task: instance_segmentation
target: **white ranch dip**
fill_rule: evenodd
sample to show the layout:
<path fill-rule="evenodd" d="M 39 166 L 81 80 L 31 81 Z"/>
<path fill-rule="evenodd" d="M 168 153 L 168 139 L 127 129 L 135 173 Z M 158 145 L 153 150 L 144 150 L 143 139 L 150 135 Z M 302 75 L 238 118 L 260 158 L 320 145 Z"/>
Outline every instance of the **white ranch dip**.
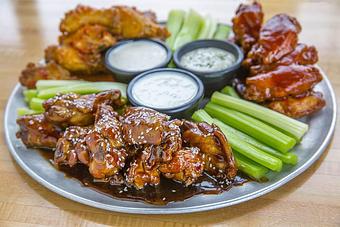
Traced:
<path fill-rule="evenodd" d="M 170 72 L 165 71 L 161 72 L 156 72 L 143 77 L 136 82 L 132 88 L 132 96 L 140 103 L 148 107 L 154 108 L 158 108 L 167 109 L 178 107 L 188 102 L 193 99 L 196 95 L 198 91 L 198 86 L 196 82 L 190 77 L 185 74 L 178 72 Z"/>
<path fill-rule="evenodd" d="M 191 70 L 203 72 L 209 72 L 222 70 L 227 68 L 234 64 L 236 60 L 233 54 L 225 50 L 213 47 L 208 47 L 206 48 L 201 48 L 195 49 L 186 53 L 181 57 L 180 62 L 183 66 Z"/>
<path fill-rule="evenodd" d="M 155 42 L 143 40 L 138 40 L 140 41 L 136 41 L 128 42 L 118 47 L 109 53 L 109 61 L 112 66 L 118 69 L 126 71 L 141 71 L 153 68 L 159 65 L 165 61 L 167 56 L 167 52 L 165 48 Z"/>

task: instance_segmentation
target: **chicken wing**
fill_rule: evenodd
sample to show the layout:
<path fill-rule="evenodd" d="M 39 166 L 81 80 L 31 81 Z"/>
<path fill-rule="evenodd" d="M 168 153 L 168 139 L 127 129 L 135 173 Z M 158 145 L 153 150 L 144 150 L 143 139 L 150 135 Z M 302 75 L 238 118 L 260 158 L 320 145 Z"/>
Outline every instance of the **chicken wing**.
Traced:
<path fill-rule="evenodd" d="M 19 80 L 21 84 L 29 89 L 34 89 L 37 81 L 40 80 L 66 80 L 73 79 L 68 71 L 59 65 L 52 61 L 51 61 L 45 65 L 37 65 L 33 63 L 29 63 L 26 67 L 21 73 Z"/>
<path fill-rule="evenodd" d="M 297 45 L 298 39 L 298 35 L 301 30 L 301 26 L 296 19 L 285 14 L 278 14 L 273 17 L 266 22 L 260 31 L 260 35 L 257 43 L 253 45 L 251 49 L 248 53 L 247 58 L 244 63 L 245 66 L 257 65 L 262 64 L 271 64 L 277 61 L 287 54 L 293 51 Z"/>
<path fill-rule="evenodd" d="M 28 147 L 39 148 L 48 148 L 52 149 L 55 148 L 57 141 L 61 137 L 63 133 L 61 128 L 57 126 L 46 120 L 43 114 L 37 115 L 26 115 L 19 118 L 16 121 L 19 126 L 20 130 L 16 133 L 16 137 L 21 139 L 24 144 Z"/>
<path fill-rule="evenodd" d="M 64 127 L 71 125 L 78 126 L 86 126 L 94 123 L 95 118 L 94 114 L 96 113 L 97 107 L 101 104 L 113 105 L 117 107 L 121 106 L 121 95 L 119 90 L 111 90 L 103 92 L 96 94 L 84 95 L 74 94 L 72 93 L 63 95 L 59 95 L 44 102 L 43 106 L 45 110 L 45 117 L 50 121 L 56 124 L 60 125 Z"/>
<path fill-rule="evenodd" d="M 212 126 L 206 123 L 195 123 L 185 120 L 183 124 L 183 133 L 182 133 L 184 142 L 193 147 L 198 147 L 203 154 L 202 156 L 205 164 L 204 166 L 204 170 L 213 175 L 223 179 L 233 179 L 237 173 L 237 169 L 233 154 L 230 146 L 228 143 L 226 138 L 222 132 L 216 126 Z"/>
<path fill-rule="evenodd" d="M 66 45 L 70 46 L 74 48 L 78 51 L 83 54 L 95 54 L 104 50 L 112 46 L 116 43 L 116 38 L 112 36 L 107 27 L 102 26 L 98 25 L 85 25 L 78 30 L 73 33 L 69 34 L 64 34 L 59 37 L 59 45 Z"/>
<path fill-rule="evenodd" d="M 315 64 L 318 60 L 318 53 L 315 47 L 313 46 L 309 46 L 300 43 L 297 46 L 292 52 L 286 55 L 273 64 L 267 65 L 255 65 L 250 67 L 250 74 L 253 76 L 261 73 L 265 73 L 274 70 L 277 66 L 281 65 L 285 65 L 287 66 L 292 64 L 305 65 L 310 65 Z"/>
<path fill-rule="evenodd" d="M 130 107 L 126 109 L 125 113 L 123 116 L 122 126 L 123 134 L 124 139 L 128 145 L 140 145 L 144 144 L 159 145 L 161 144 L 163 137 L 163 123 L 169 119 L 169 117 L 154 110 L 142 107 Z"/>
<path fill-rule="evenodd" d="M 283 99 L 287 96 L 293 96 L 301 94 L 308 91 L 319 82 L 322 80 L 322 76 L 317 68 L 313 66 L 293 65 L 287 66 L 278 66 L 275 70 L 270 72 L 257 75 L 246 79 L 246 84 L 245 89 L 243 93 L 244 98 L 257 102 L 259 102 L 279 100 Z"/>
<path fill-rule="evenodd" d="M 54 164 L 58 166 L 61 165 L 66 165 L 72 167 L 76 165 L 77 163 L 81 163 L 87 165 L 89 164 L 89 150 L 86 144 L 85 138 L 92 130 L 92 126 L 88 127 L 70 126 L 65 131 L 62 137 L 58 140 L 55 151 L 54 156 Z"/>
<path fill-rule="evenodd" d="M 322 93 L 318 92 L 311 92 L 307 95 L 302 97 L 287 97 L 287 99 L 279 101 L 274 101 L 267 104 L 267 107 L 281 113 L 294 118 L 299 118 L 304 116 L 309 115 L 318 111 L 324 107 L 326 103 L 324 99 L 322 97 Z"/>
<path fill-rule="evenodd" d="M 117 174 L 119 170 L 125 166 L 125 162 L 128 155 L 124 147 L 124 142 L 122 138 L 121 128 L 121 124 L 118 119 L 118 114 L 114 111 L 112 107 L 107 105 L 100 105 L 98 109 L 96 114 L 96 118 L 94 130 L 89 133 L 86 137 L 86 143 L 90 151 L 90 156 L 89 171 L 94 178 L 102 179 Z"/>
<path fill-rule="evenodd" d="M 160 172 L 166 177 L 183 183 L 187 186 L 195 182 L 203 173 L 204 168 L 204 164 L 202 156 L 199 149 L 195 147 L 184 148 L 173 153 L 172 159 L 168 162 L 161 164 L 159 168 Z"/>
<path fill-rule="evenodd" d="M 235 15 L 232 20 L 233 26 L 233 31 L 235 35 L 235 39 L 236 43 L 240 45 L 243 49 L 246 54 L 249 51 L 252 45 L 255 44 L 258 39 L 260 30 L 262 25 L 263 21 L 264 14 L 263 14 L 261 5 L 257 2 L 253 2 L 252 4 L 241 4 L 238 8 Z"/>

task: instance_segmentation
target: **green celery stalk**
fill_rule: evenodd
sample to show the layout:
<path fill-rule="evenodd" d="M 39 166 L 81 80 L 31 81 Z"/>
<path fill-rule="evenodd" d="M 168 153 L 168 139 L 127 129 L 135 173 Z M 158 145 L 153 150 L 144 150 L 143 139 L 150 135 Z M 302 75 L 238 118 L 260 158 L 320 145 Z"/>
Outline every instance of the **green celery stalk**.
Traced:
<path fill-rule="evenodd" d="M 260 165 L 246 157 L 240 154 L 236 151 L 233 152 L 236 163 L 239 170 L 247 175 L 252 178 L 258 181 L 264 181 L 268 178 L 266 178 L 266 174 L 268 171 L 268 169 Z"/>
<path fill-rule="evenodd" d="M 308 125 L 304 123 L 291 118 L 286 116 L 282 114 L 259 105 L 245 100 L 236 98 L 223 94 L 219 92 L 214 92 L 214 93 L 211 99 L 212 102 L 227 108 L 233 109 L 246 114 L 263 121 L 269 124 L 274 126 L 281 131 L 293 137 L 299 141 L 308 130 Z"/>
<path fill-rule="evenodd" d="M 28 104 L 32 98 L 35 97 L 36 97 L 37 93 L 37 90 L 35 89 L 28 89 L 23 91 L 24 99 Z"/>
<path fill-rule="evenodd" d="M 228 39 L 230 32 L 231 29 L 230 26 L 222 24 L 219 24 L 213 38 L 215 39 L 224 40 Z"/>
<path fill-rule="evenodd" d="M 203 24 L 203 19 L 198 13 L 193 10 L 190 10 L 187 14 L 185 18 L 181 29 L 177 35 L 174 42 L 172 49 L 175 50 L 183 45 L 196 39 L 199 32 L 201 28 L 202 22 Z"/>
<path fill-rule="evenodd" d="M 17 110 L 17 114 L 18 116 L 29 115 L 37 114 L 42 113 L 42 111 L 34 110 L 23 107 L 22 108 L 18 108 Z"/>
<path fill-rule="evenodd" d="M 195 111 L 193 115 L 192 114 L 192 119 L 197 122 L 203 122 L 203 121 L 209 124 L 212 124 L 213 123 L 213 119 L 205 110 L 201 109 L 196 111 Z"/>
<path fill-rule="evenodd" d="M 169 38 L 167 38 L 166 42 L 169 46 L 172 50 L 173 49 L 174 39 L 175 41 L 176 37 L 180 30 L 183 24 L 185 16 L 185 11 L 181 10 L 171 10 L 168 15 L 167 24 L 167 28 L 171 35 Z"/>
<path fill-rule="evenodd" d="M 86 83 L 91 83 L 87 81 L 75 80 L 38 80 L 36 84 L 36 89 L 39 91 L 46 89 L 52 88 L 55 87 L 62 87 L 72 85 L 76 85 Z"/>
<path fill-rule="evenodd" d="M 211 29 L 212 23 L 212 18 L 208 15 L 204 20 L 201 28 L 199 34 L 198 33 L 197 39 L 208 39 L 209 37 L 210 27 Z"/>
<path fill-rule="evenodd" d="M 235 150 L 243 155 L 256 162 L 274 171 L 281 171 L 282 167 L 282 162 L 281 160 L 266 153 L 242 140 L 237 136 L 231 132 L 222 127 L 221 128 L 219 124 L 216 124 L 221 130 L 226 137 L 233 150 Z M 198 114 L 196 110 L 196 115 L 192 116 L 195 121 L 204 121 L 208 123 L 212 122 L 211 121 L 211 117 L 206 116 L 210 116 L 205 113 L 201 111 Z"/>
<path fill-rule="evenodd" d="M 233 87 L 229 86 L 225 86 L 221 91 L 222 93 L 236 98 L 240 98 L 240 97 Z"/>
<path fill-rule="evenodd" d="M 36 98 L 32 98 L 29 104 L 30 109 L 34 110 L 35 111 L 44 112 L 44 110 L 43 105 L 42 105 L 45 100 L 44 99 Z"/>
<path fill-rule="evenodd" d="M 58 94 L 65 94 L 69 93 L 86 94 L 97 93 L 102 91 L 114 89 L 119 89 L 121 92 L 123 98 L 126 98 L 126 91 L 127 85 L 123 83 L 115 82 L 92 82 L 90 83 L 85 83 L 60 87 L 54 87 L 47 89 L 46 89 L 39 91 L 37 97 L 42 99 L 46 99 L 51 98 L 57 95 Z"/>
<path fill-rule="evenodd" d="M 217 26 L 218 23 L 217 23 L 216 19 L 212 18 L 211 24 L 209 29 L 209 33 L 207 39 L 213 39 L 214 33 L 216 32 Z"/>
<path fill-rule="evenodd" d="M 226 108 L 210 102 L 205 106 L 205 110 L 212 116 L 233 127 L 253 137 L 261 142 L 278 150 L 284 153 L 288 152 L 292 148 L 296 145 L 296 140 L 288 136 L 268 125 L 254 118 L 234 110 Z"/>
<path fill-rule="evenodd" d="M 217 119 L 213 119 L 213 123 L 217 125 L 219 125 L 219 127 L 224 128 L 237 136 L 242 140 L 265 152 L 275 157 L 280 159 L 283 163 L 288 164 L 294 165 L 298 163 L 298 159 L 297 155 L 294 154 L 289 152 L 285 153 L 282 153 L 264 144 L 242 132 L 226 124 L 225 124 Z"/>

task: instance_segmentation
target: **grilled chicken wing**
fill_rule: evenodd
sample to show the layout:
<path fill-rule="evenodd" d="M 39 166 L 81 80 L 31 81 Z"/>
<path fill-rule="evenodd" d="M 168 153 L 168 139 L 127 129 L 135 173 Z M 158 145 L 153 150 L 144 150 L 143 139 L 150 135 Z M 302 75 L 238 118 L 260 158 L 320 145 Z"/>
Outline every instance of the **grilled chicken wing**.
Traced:
<path fill-rule="evenodd" d="M 260 30 L 262 25 L 263 21 L 264 14 L 263 14 L 261 5 L 257 2 L 253 2 L 252 4 L 242 4 L 237 8 L 236 14 L 232 20 L 233 26 L 233 31 L 235 35 L 235 39 L 236 43 L 240 45 L 243 49 L 246 54 L 249 51 L 252 45 L 255 44 L 258 39 Z"/>
<path fill-rule="evenodd" d="M 28 147 L 39 148 L 48 148 L 52 149 L 55 148 L 57 141 L 62 135 L 62 129 L 59 127 L 46 120 L 43 114 L 37 115 L 26 115 L 21 117 L 17 119 L 17 123 L 20 128 L 16 134 L 17 138 L 20 138 L 24 144 Z"/>
<path fill-rule="evenodd" d="M 184 142 L 193 147 L 198 147 L 203 154 L 203 158 L 205 165 L 204 170 L 213 175 L 223 179 L 233 179 L 236 175 L 237 169 L 233 154 L 225 136 L 216 126 L 212 126 L 208 124 L 204 123 L 198 123 L 198 124 L 185 120 L 183 124 L 183 138 Z"/>
<path fill-rule="evenodd" d="M 88 133 L 92 131 L 92 126 L 88 127 L 70 126 L 65 131 L 62 137 L 58 141 L 54 155 L 54 163 L 57 165 L 66 165 L 72 167 L 78 163 L 81 163 L 87 165 L 89 164 L 89 150 L 86 144 L 85 138 L 88 134 Z"/>
<path fill-rule="evenodd" d="M 19 78 L 20 83 L 24 86 L 30 89 L 31 89 L 35 88 L 36 82 L 39 80 L 64 80 L 73 79 L 68 71 L 59 65 L 52 61 L 44 65 L 37 65 L 33 63 L 29 63 L 26 67 L 21 73 L 21 75 Z"/>
<path fill-rule="evenodd" d="M 313 66 L 293 65 L 288 66 L 278 66 L 275 70 L 270 72 L 257 75 L 258 76 L 248 77 L 246 80 L 246 86 L 243 95 L 246 99 L 251 100 L 257 102 L 263 102 L 269 100 L 278 100 L 283 99 L 287 96 L 293 96 L 301 94 L 308 91 L 319 82 L 322 80 L 322 76 L 317 68 Z"/>
<path fill-rule="evenodd" d="M 159 145 L 161 144 L 163 137 L 163 123 L 169 119 L 168 115 L 163 114 L 151 109 L 140 107 L 130 107 L 126 109 L 125 113 L 123 116 L 122 126 L 123 134 L 124 139 L 128 145 L 140 145 L 144 144 Z"/>
<path fill-rule="evenodd" d="M 166 177 L 183 183 L 187 186 L 195 182 L 203 173 L 204 168 L 204 164 L 202 156 L 199 149 L 195 147 L 187 147 L 189 148 L 184 148 L 173 153 L 172 159 L 168 162 L 161 164 L 159 168 L 160 172 Z"/>
<path fill-rule="evenodd" d="M 160 146 L 148 145 L 150 146 L 144 146 L 139 149 L 133 160 L 131 162 L 126 174 L 126 179 L 127 183 L 134 186 L 138 189 L 142 189 L 145 185 L 158 185 L 160 182 L 159 160 Z"/>
<path fill-rule="evenodd" d="M 96 113 L 96 119 L 94 129 L 90 132 L 88 134 L 85 139 L 88 147 L 90 151 L 89 171 L 94 178 L 98 178 L 100 179 L 112 176 L 125 166 L 125 162 L 128 155 L 124 147 L 125 145 L 122 137 L 121 128 L 121 124 L 118 119 L 118 114 L 114 111 L 112 107 L 108 105 L 100 105 Z"/>
<path fill-rule="evenodd" d="M 322 93 L 318 92 L 309 92 L 306 96 L 300 97 L 288 97 L 284 100 L 278 101 L 274 101 L 267 104 L 269 108 L 286 115 L 295 118 L 299 118 L 304 116 L 309 115 L 318 111 L 324 107 L 326 103 L 324 99 L 322 97 Z"/>
<path fill-rule="evenodd" d="M 305 65 L 311 65 L 315 64 L 318 60 L 318 54 L 316 48 L 313 46 L 309 46 L 300 43 L 297 46 L 294 50 L 280 59 L 276 62 L 272 64 L 268 65 L 255 65 L 250 67 L 250 74 L 253 76 L 262 73 L 268 72 L 274 70 L 277 66 L 281 65 L 285 65 L 287 66 L 292 64 Z"/>
<path fill-rule="evenodd" d="M 86 54 L 92 54 L 100 52 L 112 46 L 116 43 L 116 38 L 110 33 L 106 27 L 98 25 L 86 25 L 81 28 L 73 33 L 69 34 L 64 34 L 59 37 L 59 41 L 60 45 L 66 45 L 70 46 L 74 48 L 81 53 Z"/>
<path fill-rule="evenodd" d="M 61 125 L 65 127 L 69 125 L 80 126 L 85 126 L 93 124 L 95 117 L 94 115 L 97 109 L 100 104 L 104 104 L 117 106 L 121 106 L 121 95 L 119 90 L 111 90 L 96 94 L 84 95 L 72 94 L 59 95 L 44 102 L 43 106 L 45 110 L 45 117 L 50 121 L 56 124 Z"/>
<path fill-rule="evenodd" d="M 248 53 L 247 58 L 244 63 L 245 66 L 248 66 L 256 64 L 271 64 L 277 61 L 287 54 L 293 51 L 297 45 L 298 39 L 298 35 L 301 30 L 301 26 L 296 19 L 285 14 L 278 14 L 273 17 L 267 21 L 261 29 L 259 38 L 257 43 L 253 45 L 251 49 Z"/>

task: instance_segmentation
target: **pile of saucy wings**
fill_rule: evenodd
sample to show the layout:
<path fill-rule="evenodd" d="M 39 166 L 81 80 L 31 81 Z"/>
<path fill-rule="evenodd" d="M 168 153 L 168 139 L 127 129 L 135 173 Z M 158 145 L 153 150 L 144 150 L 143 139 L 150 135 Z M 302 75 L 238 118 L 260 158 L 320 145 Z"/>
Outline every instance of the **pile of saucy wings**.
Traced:
<path fill-rule="evenodd" d="M 295 18 L 285 14 L 278 14 L 269 19 L 263 25 L 263 19 L 264 15 L 261 5 L 256 1 L 250 4 L 241 4 L 237 10 L 236 14 L 232 20 L 235 37 L 235 41 L 243 50 L 246 56 L 242 65 L 245 72 L 245 81 L 237 85 L 238 90 L 245 99 L 259 103 L 284 114 L 291 117 L 298 118 L 311 114 L 321 109 L 325 106 L 325 101 L 322 96 L 322 93 L 314 91 L 313 87 L 323 79 L 319 69 L 314 66 L 318 59 L 318 54 L 315 46 L 309 46 L 298 41 L 298 36 L 302 29 L 300 23 Z"/>
<path fill-rule="evenodd" d="M 207 174 L 222 182 L 232 182 L 238 172 L 231 149 L 225 136 L 216 126 L 203 123 L 195 123 L 187 120 L 171 119 L 166 115 L 151 109 L 140 107 L 125 107 L 120 115 L 116 110 L 125 105 L 121 101 L 120 93 L 117 89 L 96 94 L 80 96 L 75 94 L 60 95 L 45 101 L 43 105 L 45 110 L 44 114 L 22 116 L 16 120 L 20 128 L 17 135 L 27 147 L 36 148 L 46 148 L 54 150 L 54 163 L 56 167 L 65 166 L 76 168 L 80 164 L 87 167 L 88 171 L 95 181 L 108 182 L 115 185 L 123 184 L 137 189 L 141 189 L 148 185 L 153 186 L 160 184 L 161 176 L 182 183 L 184 187 L 194 184 L 203 174 Z"/>

